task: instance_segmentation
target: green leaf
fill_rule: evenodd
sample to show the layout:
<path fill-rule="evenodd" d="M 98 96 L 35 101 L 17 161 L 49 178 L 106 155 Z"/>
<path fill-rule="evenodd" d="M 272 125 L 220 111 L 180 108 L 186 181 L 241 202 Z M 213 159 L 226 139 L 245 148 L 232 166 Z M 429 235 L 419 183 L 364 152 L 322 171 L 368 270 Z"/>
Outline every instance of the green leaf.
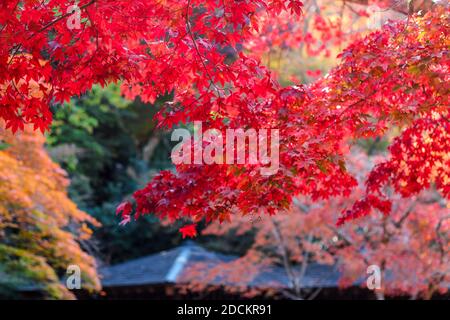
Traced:
<path fill-rule="evenodd" d="M 0 142 L 0 151 L 2 151 L 10 147 L 10 145 L 8 143 L 4 142 Z"/>

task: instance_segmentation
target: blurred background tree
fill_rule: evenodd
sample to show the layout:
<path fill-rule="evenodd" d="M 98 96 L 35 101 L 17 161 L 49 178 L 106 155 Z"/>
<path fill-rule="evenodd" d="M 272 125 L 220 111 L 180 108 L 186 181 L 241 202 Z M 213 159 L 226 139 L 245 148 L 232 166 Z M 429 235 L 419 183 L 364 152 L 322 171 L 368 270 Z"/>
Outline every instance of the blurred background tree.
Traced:
<path fill-rule="evenodd" d="M 91 216 L 77 208 L 76 204 L 68 197 L 67 190 L 69 182 L 63 170 L 51 160 L 44 148 L 45 137 L 40 133 L 27 128 L 24 132 L 14 135 L 3 129 L 3 123 L 0 129 L 2 145 L 0 152 L 0 296 L 16 296 L 25 289 L 39 289 L 45 297 L 58 299 L 75 297 L 61 282 L 69 265 L 78 265 L 81 270 L 81 281 L 83 288 L 89 291 L 100 290 L 100 283 L 97 275 L 95 259 L 89 254 L 89 246 L 87 242 L 92 233 L 91 226 L 99 226 L 98 222 Z"/>
<path fill-rule="evenodd" d="M 285 270 L 289 287 L 281 291 L 286 299 L 312 299 L 320 293 L 321 286 L 313 290 L 305 285 L 305 277 L 308 267 L 313 264 L 327 265 L 340 271 L 339 284 L 342 288 L 350 287 L 356 284 L 366 288 L 365 276 L 368 266 L 375 265 L 379 267 L 382 281 L 379 289 L 372 291 L 377 299 L 399 296 L 415 299 L 431 299 L 434 295 L 447 293 L 450 279 L 450 222 L 449 207 L 443 198 L 434 190 L 423 192 L 411 199 L 396 197 L 393 205 L 394 211 L 389 215 L 376 214 L 367 216 L 341 227 L 335 225 L 340 214 L 348 205 L 360 197 L 364 189 L 364 177 L 374 164 L 383 160 L 383 156 L 367 156 L 366 151 L 355 147 L 348 169 L 358 177 L 360 185 L 347 197 L 341 196 L 325 201 L 314 201 L 306 197 L 296 199 L 292 210 L 257 219 L 247 216 L 236 217 L 228 223 L 213 222 L 204 229 L 202 235 L 215 236 L 221 239 L 232 239 L 236 242 L 251 235 L 253 240 L 238 259 L 227 262 L 222 262 L 212 267 L 202 262 L 193 265 L 184 276 L 189 288 L 194 291 L 206 291 L 210 283 L 217 279 L 239 285 L 243 294 L 251 294 L 247 287 L 255 278 L 277 265 Z M 234 294 L 235 287 L 226 288 Z M 275 285 L 279 279 L 273 278 Z"/>
<path fill-rule="evenodd" d="M 124 227 L 119 225 L 119 220 L 114 214 L 117 204 L 121 202 L 124 196 L 141 187 L 159 170 L 171 168 L 170 151 L 172 147 L 169 134 L 157 128 L 152 116 L 171 98 L 170 94 L 157 100 L 154 105 L 146 104 L 137 99 L 133 102 L 121 97 L 119 85 L 112 84 L 105 88 L 95 86 L 93 90 L 78 98 L 74 98 L 63 108 L 54 109 L 54 120 L 52 129 L 47 139 L 48 148 L 53 158 L 69 173 L 71 180 L 69 191 L 70 197 L 84 210 L 101 222 L 101 226 L 95 229 L 94 240 L 97 256 L 105 263 L 114 263 L 165 249 L 175 245 L 180 241 L 176 228 L 163 226 L 155 217 L 147 216 L 141 222 Z"/>

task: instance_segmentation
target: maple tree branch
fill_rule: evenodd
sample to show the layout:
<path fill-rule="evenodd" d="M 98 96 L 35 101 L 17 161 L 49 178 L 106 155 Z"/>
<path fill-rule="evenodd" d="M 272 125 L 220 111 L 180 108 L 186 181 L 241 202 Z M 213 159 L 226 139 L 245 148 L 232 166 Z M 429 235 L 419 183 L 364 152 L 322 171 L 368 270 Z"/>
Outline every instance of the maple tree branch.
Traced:
<path fill-rule="evenodd" d="M 297 286 L 295 280 L 295 274 L 289 261 L 288 253 L 287 252 L 281 232 L 280 232 L 278 223 L 272 219 L 271 218 L 273 233 L 278 242 L 278 247 L 281 252 L 282 260 L 287 274 L 290 279 L 290 281 L 294 287 L 294 290 L 297 291 L 296 288 Z"/>
<path fill-rule="evenodd" d="M 33 38 L 36 34 L 44 31 L 55 24 L 69 16 L 73 14 L 73 12 L 67 12 L 67 13 L 52 21 L 47 24 L 41 28 L 38 32 L 31 35 L 28 39 L 29 39 Z M 80 10 L 83 10 L 91 5 L 96 2 L 96 0 L 92 0 L 80 7 Z"/>
<path fill-rule="evenodd" d="M 442 242 L 442 235 L 440 231 L 441 228 L 444 221 L 448 219 L 450 219 L 450 215 L 449 215 L 442 217 L 439 221 L 436 227 L 437 242 L 438 244 L 441 255 L 441 262 L 445 255 L 446 251 Z"/>
<path fill-rule="evenodd" d="M 420 1 L 410 0 L 390 0 L 388 8 L 389 9 L 399 12 L 403 14 L 408 15 L 420 11 L 428 11 L 433 8 L 436 4 L 431 0 L 424 0 Z M 369 5 L 369 0 L 344 0 L 344 2 L 347 2 L 365 6 Z"/>
<path fill-rule="evenodd" d="M 352 5 L 350 5 L 347 1 L 349 0 L 344 0 L 343 3 L 345 7 L 350 9 L 350 11 L 351 11 L 358 16 L 361 16 L 361 13 L 354 9 Z"/>
<path fill-rule="evenodd" d="M 411 206 L 405 213 L 398 221 L 395 221 L 393 218 L 392 221 L 393 223 L 396 228 L 399 229 L 401 228 L 403 223 L 407 218 L 413 211 L 414 210 L 416 205 L 415 204 L 415 203 L 411 205 Z"/>
<path fill-rule="evenodd" d="M 208 78 L 210 81 L 211 85 L 215 88 L 217 92 L 218 92 L 222 90 L 218 88 L 213 80 L 211 75 L 206 65 L 203 57 L 200 52 L 196 41 L 191 29 L 190 20 L 189 10 L 190 8 L 191 0 L 188 0 L 186 7 L 186 22 L 188 33 L 193 42 L 194 48 L 200 60 Z M 220 93 L 219 92 L 219 97 L 220 97 Z"/>
<path fill-rule="evenodd" d="M 44 26 L 37 32 L 29 36 L 27 40 L 31 39 L 37 34 L 44 31 L 58 22 L 67 17 L 73 14 L 73 12 L 71 12 L 65 14 L 58 18 L 50 22 Z M 12 48 L 13 52 L 14 51 L 11 56 L 9 64 L 13 61 L 13 59 L 21 48 L 22 48 L 22 44 L 19 44 Z M 92 0 L 79 8 L 82 10 L 88 7 L 94 3 L 96 2 L 96 0 Z M 4 28 L 2 28 L 1 32 Z"/>
<path fill-rule="evenodd" d="M 298 278 L 298 284 L 301 289 L 301 282 L 305 276 L 308 264 L 309 256 L 309 251 L 305 250 L 304 249 L 300 271 Z M 311 242 L 313 237 L 312 233 L 309 233 L 306 242 Z M 301 245 L 303 244 L 299 241 L 297 241 L 299 247 L 303 246 Z"/>
<path fill-rule="evenodd" d="M 325 226 L 335 233 L 336 235 L 342 239 L 347 247 L 354 247 L 354 243 L 345 235 L 332 225 L 326 224 Z M 369 265 L 370 265 L 370 263 L 364 255 L 360 252 L 358 252 L 358 253 L 366 264 Z M 368 239 L 365 240 L 368 241 Z"/>

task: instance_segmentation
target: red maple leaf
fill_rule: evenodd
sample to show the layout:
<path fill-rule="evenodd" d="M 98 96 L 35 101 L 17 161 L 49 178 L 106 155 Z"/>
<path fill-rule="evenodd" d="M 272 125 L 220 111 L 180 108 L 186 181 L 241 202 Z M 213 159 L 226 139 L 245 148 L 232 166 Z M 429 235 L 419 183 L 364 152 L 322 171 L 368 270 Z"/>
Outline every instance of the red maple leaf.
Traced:
<path fill-rule="evenodd" d="M 193 238 L 197 236 L 196 224 L 191 224 L 180 228 L 179 231 L 182 235 L 183 239 L 187 237 Z"/>

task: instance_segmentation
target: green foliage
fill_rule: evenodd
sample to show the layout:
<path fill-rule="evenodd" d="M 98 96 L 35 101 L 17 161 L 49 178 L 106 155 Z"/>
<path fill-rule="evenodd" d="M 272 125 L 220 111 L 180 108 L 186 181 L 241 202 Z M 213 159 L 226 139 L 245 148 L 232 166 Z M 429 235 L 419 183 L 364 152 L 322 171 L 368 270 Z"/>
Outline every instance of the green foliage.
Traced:
<path fill-rule="evenodd" d="M 0 141 L 0 151 L 7 149 L 9 146 L 8 144 L 2 141 Z"/>
<path fill-rule="evenodd" d="M 376 137 L 378 138 L 361 139 L 357 141 L 357 145 L 363 149 L 368 155 L 372 155 L 377 153 L 381 153 L 386 151 L 389 144 L 389 140 L 385 137 L 384 138 Z"/>
<path fill-rule="evenodd" d="M 62 299 L 73 298 L 73 295 L 68 292 L 59 282 L 59 280 L 53 268 L 46 262 L 44 258 L 33 254 L 27 251 L 0 244 L 0 296 L 8 298 L 18 298 L 18 293 L 13 289 L 18 287 L 22 288 L 23 292 L 39 290 L 43 292 L 43 297 L 50 299 Z"/>
<path fill-rule="evenodd" d="M 152 217 L 147 217 L 138 223 L 125 226 L 118 225 L 120 221 L 115 215 L 115 208 L 123 199 L 124 195 L 130 194 L 149 180 L 153 173 L 172 166 L 169 156 L 172 145 L 167 133 L 157 130 L 153 117 L 163 104 L 170 99 L 169 95 L 159 99 L 152 106 L 137 99 L 133 101 L 125 100 L 120 94 L 119 86 L 113 84 L 105 88 L 97 87 L 81 97 L 72 99 L 66 107 L 55 110 L 54 121 L 47 141 L 51 156 L 69 172 L 71 180 L 69 195 L 79 206 L 100 221 L 102 226 L 95 230 L 94 236 L 98 244 L 99 255 L 104 261 L 113 263 L 168 248 L 176 244 L 180 239 L 175 227 L 162 227 L 158 220 Z M 157 141 L 150 158 L 145 152 L 147 146 Z"/>

